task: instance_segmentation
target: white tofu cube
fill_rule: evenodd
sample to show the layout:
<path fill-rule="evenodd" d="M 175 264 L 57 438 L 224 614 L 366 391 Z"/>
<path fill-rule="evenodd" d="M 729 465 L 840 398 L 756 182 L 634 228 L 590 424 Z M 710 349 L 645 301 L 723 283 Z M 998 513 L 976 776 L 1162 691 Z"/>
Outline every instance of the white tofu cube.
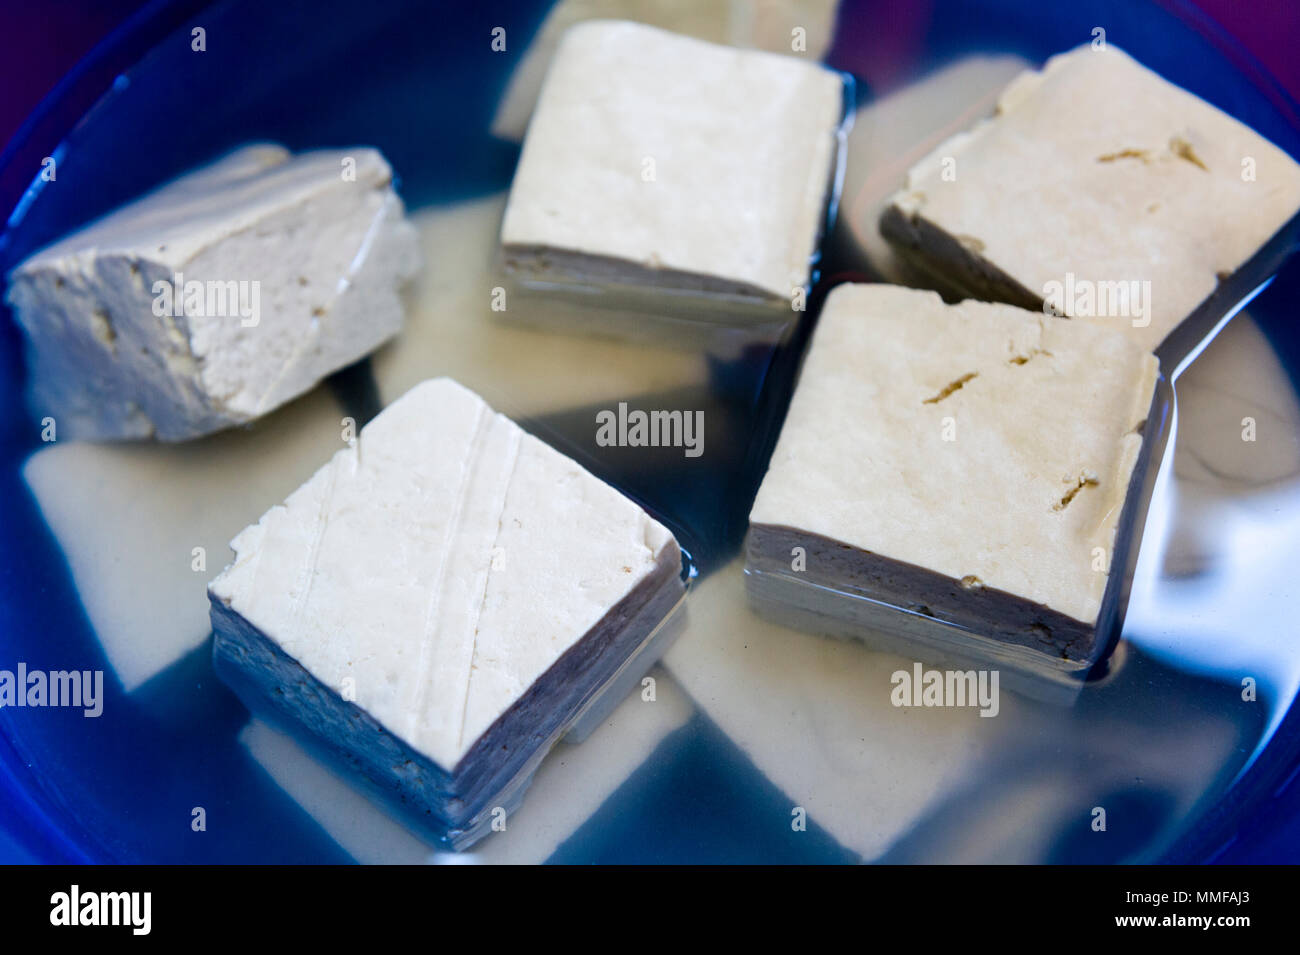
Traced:
<path fill-rule="evenodd" d="M 8 296 L 27 341 L 30 409 L 39 417 L 54 417 L 59 438 L 184 440 L 252 420 L 303 393 L 331 372 L 357 360 L 397 333 L 403 320 L 399 288 L 420 266 L 418 239 L 392 186 L 392 172 L 380 153 L 370 148 L 291 154 L 276 145 L 248 146 L 125 206 L 23 261 L 10 275 Z"/>
<path fill-rule="evenodd" d="M 1094 661 L 1108 635 L 1097 630 L 1108 589 L 1117 537 L 1155 396 L 1158 362 L 1119 331 L 1006 306 L 969 301 L 948 307 L 936 293 L 885 285 L 848 285 L 835 288 L 826 301 L 779 439 L 750 515 L 747 568 L 890 605 L 921 618 L 946 622 L 1007 646 L 1025 648 L 1070 669 L 1085 668 Z M 803 548 L 805 567 L 796 566 L 794 548 Z"/>
<path fill-rule="evenodd" d="M 1144 349 L 1154 350 L 1227 279 L 1242 266 L 1300 209 L 1300 164 L 1251 129 L 1108 45 L 1100 49 L 1086 47 L 1051 58 L 1041 71 L 1025 72 L 1002 91 L 995 116 L 941 144 L 915 166 L 881 218 L 881 230 L 913 263 L 975 296 L 1033 308 L 1051 307 L 1058 313 L 1123 329 Z"/>
<path fill-rule="evenodd" d="M 568 30 L 556 54 L 528 131 L 502 225 L 501 240 L 507 268 L 528 281 L 639 288 L 736 297 L 790 309 L 791 296 L 808 285 L 832 180 L 844 107 L 844 79 L 822 67 L 785 56 L 720 46 L 626 21 L 588 21 Z"/>
<path fill-rule="evenodd" d="M 504 802 L 601 687 L 608 684 L 681 598 L 680 551 L 671 533 L 630 500 L 523 430 L 451 379 L 436 379 L 417 386 L 364 427 L 355 448 L 341 451 L 291 496 L 234 539 L 235 560 L 210 586 L 217 670 L 246 700 L 352 767 L 382 798 L 415 813 L 434 835 L 458 846 L 481 835 L 488 810 Z"/>
<path fill-rule="evenodd" d="M 733 0 L 559 0 L 550 10 L 515 69 L 500 102 L 492 128 L 494 135 L 517 142 L 522 141 L 545 75 L 562 35 L 574 24 L 591 19 L 614 19 L 635 21 L 706 41 L 794 56 L 813 62 L 819 61 L 832 41 L 839 0 L 766 0 L 738 3 Z M 507 34 L 511 41 L 518 35 L 512 26 Z M 508 43 L 504 52 L 515 53 L 514 43 Z"/>

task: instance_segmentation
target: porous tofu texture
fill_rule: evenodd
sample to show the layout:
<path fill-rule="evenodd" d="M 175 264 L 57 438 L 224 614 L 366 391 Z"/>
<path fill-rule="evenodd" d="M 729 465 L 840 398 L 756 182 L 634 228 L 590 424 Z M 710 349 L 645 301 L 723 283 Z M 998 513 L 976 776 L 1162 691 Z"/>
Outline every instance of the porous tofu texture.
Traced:
<path fill-rule="evenodd" d="M 835 72 L 787 56 L 720 46 L 626 21 L 588 21 L 567 31 L 547 76 L 522 152 L 500 234 L 507 264 L 546 277 L 594 281 L 619 280 L 785 300 L 808 282 L 832 175 L 844 105 L 843 79 Z"/>
<path fill-rule="evenodd" d="M 11 273 L 8 296 L 26 338 L 29 373 L 29 404 L 36 415 L 55 417 L 60 438 L 184 440 L 254 419 L 304 392 L 329 373 L 360 358 L 397 333 L 403 316 L 399 287 L 420 268 L 418 239 L 392 186 L 392 169 L 376 150 L 365 148 L 311 152 L 293 156 L 279 146 L 254 144 L 172 182 L 28 258 Z"/>
<path fill-rule="evenodd" d="M 1072 272 L 1075 288 L 1118 282 L 1150 282 L 1147 314 L 1105 316 L 1082 295 L 1062 302 L 1064 314 L 1123 327 L 1142 347 L 1153 351 L 1226 277 L 1241 266 L 1300 209 L 1300 164 L 1240 122 L 1152 72 L 1109 43 L 1102 50 L 1085 47 L 1051 58 L 1041 70 L 1023 73 L 1002 92 L 995 116 L 939 145 L 910 171 L 906 184 L 882 215 L 881 230 L 907 253 L 977 294 L 1035 308 Z"/>
<path fill-rule="evenodd" d="M 1096 620 L 1109 575 L 1096 567 L 1095 547 L 1108 557 L 1141 443 L 1140 430 L 1151 406 L 1157 373 L 1156 358 L 1113 330 L 1000 305 L 967 301 L 950 307 L 935 293 L 884 285 L 844 285 L 833 290 L 824 306 L 781 434 L 750 515 L 750 525 L 784 527 L 836 541 L 884 560 L 905 563 L 971 586 L 993 588 L 1088 624 Z"/>
<path fill-rule="evenodd" d="M 364 427 L 355 448 L 340 451 L 305 484 L 234 539 L 235 561 L 210 585 L 211 598 L 246 621 L 327 687 L 349 698 L 394 735 L 450 772 L 491 725 L 615 606 L 668 562 L 675 571 L 681 557 L 673 535 L 628 498 L 490 408 L 477 395 L 446 378 L 423 382 Z"/>

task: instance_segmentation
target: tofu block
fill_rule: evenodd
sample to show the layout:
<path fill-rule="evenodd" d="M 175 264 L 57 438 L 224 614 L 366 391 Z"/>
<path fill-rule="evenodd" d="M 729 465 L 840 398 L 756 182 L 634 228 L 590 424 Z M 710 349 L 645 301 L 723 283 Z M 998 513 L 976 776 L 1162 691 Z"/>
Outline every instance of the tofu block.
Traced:
<path fill-rule="evenodd" d="M 1116 537 L 1143 446 L 1143 428 L 1156 402 L 1157 361 L 1120 331 L 995 304 L 968 302 L 948 307 L 936 293 L 883 285 L 844 285 L 833 290 L 824 306 L 786 420 L 750 516 L 746 571 L 771 576 L 774 588 L 841 595 L 809 609 L 834 617 L 846 606 L 888 607 L 905 636 L 913 625 L 966 632 L 996 650 L 1026 648 L 1056 667 L 1078 669 L 1093 663 L 1110 635 L 1098 628 L 1109 586 L 1129 542 Z"/>
<path fill-rule="evenodd" d="M 521 143 L 543 80 L 562 36 L 573 24 L 592 19 L 615 19 L 635 21 L 711 42 L 792 55 L 816 63 L 831 44 L 839 0 L 749 0 L 741 4 L 730 0 L 559 0 L 551 9 L 511 75 L 492 126 L 494 136 Z"/>
<path fill-rule="evenodd" d="M 683 595 L 680 549 L 670 532 L 627 498 L 488 407 L 482 399 L 448 378 L 420 384 L 364 427 L 355 447 L 339 452 L 304 485 L 234 539 L 235 561 L 210 586 L 216 670 L 253 708 L 297 733 L 438 839 L 458 849 L 485 833 L 494 808 L 510 808 L 543 756 L 664 621 Z"/>
<path fill-rule="evenodd" d="M 186 440 L 254 419 L 302 393 L 330 373 L 361 358 L 400 331 L 402 316 L 399 288 L 420 266 L 418 239 L 392 186 L 392 171 L 380 153 L 368 148 L 311 152 L 293 156 L 277 145 L 252 145 L 178 179 L 40 251 L 16 267 L 9 277 L 8 298 L 26 338 L 30 408 L 38 417 L 53 416 L 60 438 Z"/>
<path fill-rule="evenodd" d="M 844 82 L 838 74 L 787 56 L 723 47 L 627 21 L 588 21 L 567 31 L 546 79 L 514 179 L 500 234 L 506 269 L 523 281 L 598 288 L 652 289 L 655 294 L 678 293 L 678 298 L 721 296 L 790 310 L 793 292 L 808 285 L 832 182 L 844 109 Z"/>
<path fill-rule="evenodd" d="M 993 117 L 939 145 L 910 171 L 905 188 L 894 196 L 881 217 L 880 231 L 917 265 L 973 296 L 1093 320 L 1125 329 L 1143 349 L 1153 350 L 1300 210 L 1300 164 L 1251 129 L 1107 45 L 1102 49 L 1082 48 L 1051 58 L 1040 72 L 1025 72 L 1004 89 Z"/>

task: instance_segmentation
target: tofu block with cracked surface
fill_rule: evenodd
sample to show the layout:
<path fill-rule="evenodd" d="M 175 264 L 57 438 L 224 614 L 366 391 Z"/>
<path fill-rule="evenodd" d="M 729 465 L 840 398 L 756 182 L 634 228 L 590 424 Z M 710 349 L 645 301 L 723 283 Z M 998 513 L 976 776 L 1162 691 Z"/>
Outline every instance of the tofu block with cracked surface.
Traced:
<path fill-rule="evenodd" d="M 1108 568 L 1155 393 L 1158 362 L 1119 331 L 1006 306 L 972 301 L 946 306 L 936 293 L 883 285 L 844 285 L 833 290 L 825 304 L 776 447 L 751 512 L 746 568 L 889 605 L 975 632 L 980 636 L 1080 665 L 1091 662 L 1102 639 L 1096 628 L 1110 578 Z M 807 567 L 791 570 L 794 548 L 803 548 Z"/>
<path fill-rule="evenodd" d="M 833 175 L 844 108 L 844 82 L 837 73 L 787 56 L 725 47 L 626 21 L 588 21 L 567 31 L 547 76 L 523 149 L 502 225 L 501 242 L 507 268 L 520 280 L 596 287 L 642 288 L 701 296 L 724 295 L 789 309 L 793 290 L 808 285 Z"/>
<path fill-rule="evenodd" d="M 403 316 L 399 289 L 420 267 L 417 233 L 406 221 L 388 163 L 375 149 L 324 150 L 293 155 L 278 145 L 249 145 L 166 185 L 32 255 L 12 271 L 7 295 L 26 340 L 31 411 L 56 419 L 59 437 L 180 441 L 250 421 L 305 392 L 330 373 L 361 358 L 400 331 Z"/>
<path fill-rule="evenodd" d="M 882 212 L 881 231 L 909 260 L 973 296 L 1033 308 L 1049 305 L 1064 315 L 1107 322 L 1126 329 L 1142 347 L 1153 350 L 1300 210 L 1300 166 L 1286 153 L 1237 120 L 1151 71 L 1109 44 L 1103 49 L 1082 48 L 1050 58 L 1042 70 L 1025 72 L 1004 89 L 994 116 L 942 143 L 911 169 L 905 186 Z"/>
<path fill-rule="evenodd" d="M 681 553 L 671 533 L 628 498 L 487 406 L 481 398 L 449 379 L 433 379 L 414 388 L 365 426 L 355 447 L 340 452 L 286 500 L 234 539 L 235 561 L 209 586 L 217 671 L 248 703 L 354 774 L 381 798 L 415 818 L 433 836 L 459 848 L 484 833 L 491 809 L 515 798 L 542 756 L 680 602 Z"/>

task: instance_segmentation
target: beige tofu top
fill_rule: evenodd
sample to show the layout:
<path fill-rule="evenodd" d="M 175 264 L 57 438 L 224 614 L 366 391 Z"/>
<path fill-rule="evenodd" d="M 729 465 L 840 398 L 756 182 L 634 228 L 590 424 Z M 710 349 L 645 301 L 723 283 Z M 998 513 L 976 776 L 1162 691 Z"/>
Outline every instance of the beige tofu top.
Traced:
<path fill-rule="evenodd" d="M 1094 317 L 1125 329 L 1145 348 L 1153 349 L 1215 289 L 1220 274 L 1232 273 L 1300 209 L 1300 164 L 1251 129 L 1109 46 L 1099 50 L 1085 47 L 1051 58 L 1040 72 L 1024 72 L 1002 92 L 995 117 L 944 142 L 911 170 L 906 187 L 895 198 L 896 205 L 933 223 L 1038 296 L 1073 272 L 1077 292 L 1064 302 L 1064 314 L 1089 317 L 1080 279 L 1088 283 L 1150 281 L 1150 311 L 1144 315 Z"/>
<path fill-rule="evenodd" d="M 492 128 L 493 135 L 517 142 L 522 141 L 542 82 L 561 37 L 573 24 L 592 19 L 614 19 L 635 21 L 712 42 L 794 56 L 816 63 L 831 44 L 839 0 L 672 0 L 561 0 L 553 5 L 516 66 L 497 109 Z"/>
<path fill-rule="evenodd" d="M 588 21 L 570 29 L 560 44 L 529 127 L 502 226 L 503 246 L 548 249 L 726 281 L 749 293 L 782 300 L 807 283 L 827 195 L 843 110 L 843 80 L 834 72 L 790 57 L 725 47 L 624 21 Z"/>
<path fill-rule="evenodd" d="M 620 601 L 655 573 L 661 557 L 679 550 L 670 532 L 624 495 L 492 409 L 478 395 L 442 377 L 418 385 L 362 428 L 356 447 L 339 451 L 313 477 L 232 540 L 236 559 L 210 585 L 210 595 L 226 604 L 337 693 L 351 677 L 355 702 L 395 735 L 449 771 L 455 768 L 483 733 Z"/>
<path fill-rule="evenodd" d="M 958 580 L 968 577 L 1085 622 L 1096 622 L 1108 574 L 1094 570 L 1094 547 L 1104 548 L 1106 566 L 1142 438 L 1135 431 L 1147 416 L 1155 388 L 1157 361 L 1121 332 L 1003 305 L 972 302 L 946 306 L 937 294 L 886 285 L 843 285 L 832 291 L 824 306 L 779 440 L 750 515 L 750 523 L 793 527 Z"/>

